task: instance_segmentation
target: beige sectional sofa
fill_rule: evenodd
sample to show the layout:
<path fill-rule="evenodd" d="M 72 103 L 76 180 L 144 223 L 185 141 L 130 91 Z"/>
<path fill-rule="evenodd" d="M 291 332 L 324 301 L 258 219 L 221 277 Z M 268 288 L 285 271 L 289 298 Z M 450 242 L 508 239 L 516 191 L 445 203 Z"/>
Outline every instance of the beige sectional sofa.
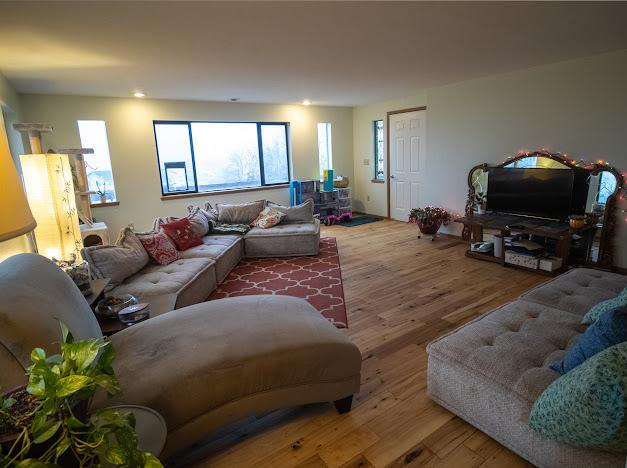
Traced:
<path fill-rule="evenodd" d="M 244 234 L 221 234 L 214 231 L 202 237 L 203 244 L 180 252 L 181 258 L 167 265 L 159 265 L 149 261 L 141 270 L 126 278 L 119 284 L 107 291 L 108 295 L 131 294 L 144 302 L 160 304 L 157 311 L 176 309 L 204 301 L 225 279 L 234 267 L 244 258 L 299 256 L 319 254 L 320 222 L 313 217 L 313 205 L 305 204 L 297 208 L 276 206 L 288 212 L 287 219 L 278 225 L 265 229 L 254 227 Z M 86 248 L 83 253 L 88 262 L 92 263 L 91 254 L 101 246 Z M 208 209 L 202 211 L 208 216 L 214 216 Z M 154 226 L 158 226 L 160 219 L 156 219 Z M 169 298 L 164 304 L 163 297 Z"/>
<path fill-rule="evenodd" d="M 627 286 L 627 276 L 584 268 L 570 271 L 524 294 L 517 300 L 488 313 L 437 339 L 428 345 L 428 392 L 432 399 L 467 421 L 538 467 L 625 467 L 625 455 L 573 447 L 544 438 L 529 428 L 528 419 L 534 400 L 560 375 L 547 366 L 561 359 L 582 331 L 580 321 L 592 305 L 615 296 Z"/>

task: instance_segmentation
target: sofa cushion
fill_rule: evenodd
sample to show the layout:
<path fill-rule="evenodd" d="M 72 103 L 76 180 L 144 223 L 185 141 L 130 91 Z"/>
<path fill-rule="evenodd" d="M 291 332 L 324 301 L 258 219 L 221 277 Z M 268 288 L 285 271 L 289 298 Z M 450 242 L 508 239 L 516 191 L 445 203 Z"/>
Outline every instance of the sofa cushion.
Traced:
<path fill-rule="evenodd" d="M 144 298 L 159 295 L 177 293 L 194 280 L 197 275 L 209 266 L 213 265 L 214 261 L 208 258 L 190 258 L 184 259 L 180 258 L 167 265 L 150 265 L 138 273 L 127 279 L 124 283 L 113 290 L 111 294 L 131 294 L 140 298 Z"/>
<path fill-rule="evenodd" d="M 217 282 L 221 283 L 235 266 L 239 263 L 243 256 L 242 236 L 230 234 L 232 235 L 221 235 L 205 236 L 203 239 L 203 244 L 180 253 L 183 258 L 209 258 L 215 261 Z"/>
<path fill-rule="evenodd" d="M 556 363 L 550 366 L 554 370 L 561 374 L 565 374 L 581 364 L 588 359 L 598 353 L 610 347 L 622 342 L 627 341 L 627 303 L 626 305 L 609 310 L 604 313 L 582 334 L 568 351 L 562 361 Z"/>
<path fill-rule="evenodd" d="M 211 222 L 214 224 L 218 222 L 218 215 L 217 211 L 209 202 L 205 202 L 202 207 L 198 207 L 194 205 L 188 205 L 187 208 L 190 213 L 197 209 Z"/>
<path fill-rule="evenodd" d="M 537 397 L 559 374 L 549 368 L 550 364 L 563 357 L 566 349 L 579 336 L 580 324 L 577 316 L 557 309 L 525 301 L 517 300 L 494 310 L 431 343 L 428 347 L 429 354 L 441 360 L 453 362 L 475 374 L 485 381 L 485 385 L 496 387 L 503 394 L 518 398 L 528 410 L 531 404 Z"/>
<path fill-rule="evenodd" d="M 246 238 L 255 237 L 295 236 L 312 235 L 319 233 L 319 223 L 300 223 L 298 224 L 282 224 L 269 228 L 265 229 L 254 227 L 246 234 Z"/>
<path fill-rule="evenodd" d="M 603 314 L 620 307 L 627 305 L 627 288 L 625 288 L 619 295 L 596 304 L 587 312 L 582 320 L 582 324 L 588 325 L 592 324 Z"/>
<path fill-rule="evenodd" d="M 616 296 L 627 286 L 627 276 L 603 271 L 585 268 L 578 268 L 570 271 L 521 295 L 521 299 L 547 305 L 582 317 L 593 305 Z"/>
<path fill-rule="evenodd" d="M 280 224 L 271 228 L 265 229 L 254 227 L 244 236 L 245 250 L 246 258 L 295 256 L 316 255 L 320 252 L 320 226 L 318 221 L 315 219 L 313 223 L 289 224 Z"/>
<path fill-rule="evenodd" d="M 81 253 L 83 257 L 88 263 L 93 277 L 98 278 L 111 278 L 107 289 L 108 291 L 121 284 L 125 279 L 141 270 L 149 262 L 149 258 L 148 254 L 140 241 L 130 228 L 125 228 L 121 232 L 114 246 L 108 245 L 101 245 L 84 248 Z"/>
<path fill-rule="evenodd" d="M 598 448 L 627 453 L 627 424 L 625 398 L 627 394 L 627 341 L 602 351 L 551 384 L 534 403 L 529 419 L 530 426 L 546 437 L 579 447 Z"/>
<path fill-rule="evenodd" d="M 202 240 L 200 236 L 196 234 L 189 219 L 185 218 L 183 218 L 167 223 L 161 225 L 161 227 L 166 234 L 173 240 L 178 250 L 183 251 L 202 244 Z"/>
<path fill-rule="evenodd" d="M 283 206 L 272 202 L 268 202 L 268 206 L 273 208 L 283 213 L 285 213 L 286 217 L 283 221 L 285 223 L 312 223 L 314 219 L 313 215 L 314 211 L 314 205 L 313 200 L 309 199 L 299 205 L 293 206 Z"/>
<path fill-rule="evenodd" d="M 218 215 L 218 222 L 225 224 L 243 224 L 250 225 L 264 208 L 265 206 L 265 200 L 259 200 L 259 201 L 237 204 L 217 204 L 216 208 Z"/>

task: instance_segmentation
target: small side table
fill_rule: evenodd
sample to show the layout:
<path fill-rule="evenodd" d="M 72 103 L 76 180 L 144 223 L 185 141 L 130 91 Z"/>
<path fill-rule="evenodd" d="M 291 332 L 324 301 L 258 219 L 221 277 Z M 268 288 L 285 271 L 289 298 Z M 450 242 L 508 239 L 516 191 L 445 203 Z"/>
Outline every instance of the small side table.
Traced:
<path fill-rule="evenodd" d="M 105 278 L 101 279 L 90 280 L 90 285 L 92 292 L 91 294 L 84 297 L 92 309 L 93 310 L 97 304 L 99 300 L 104 297 L 104 291 L 107 286 L 110 282 L 110 278 Z"/>
<path fill-rule="evenodd" d="M 96 279 L 90 281 L 92 291 L 91 295 L 85 297 L 88 303 L 93 310 L 102 332 L 106 336 L 110 336 L 126 328 L 126 325 L 116 318 L 104 318 L 95 313 L 95 309 L 100 300 L 104 298 L 104 290 L 110 282 L 110 278 L 105 278 L 101 279 Z"/>

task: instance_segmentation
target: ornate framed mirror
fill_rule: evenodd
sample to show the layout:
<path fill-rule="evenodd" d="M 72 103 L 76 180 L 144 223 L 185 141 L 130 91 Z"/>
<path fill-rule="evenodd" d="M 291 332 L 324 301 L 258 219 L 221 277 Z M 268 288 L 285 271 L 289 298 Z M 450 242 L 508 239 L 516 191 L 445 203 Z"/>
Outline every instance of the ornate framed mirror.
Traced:
<path fill-rule="evenodd" d="M 488 173 L 490 168 L 536 168 L 573 170 L 587 178 L 587 195 L 585 201 L 585 210 L 587 222 L 595 224 L 595 230 L 589 255 L 585 263 L 591 266 L 606 268 L 612 268 L 614 261 L 615 236 L 618 217 L 616 202 L 618 194 L 621 190 L 625 181 L 623 175 L 617 170 L 604 161 L 600 160 L 592 163 L 569 159 L 566 154 L 552 153 L 543 150 L 539 151 L 520 153 L 516 156 L 509 158 L 497 165 L 480 164 L 470 170 L 468 176 L 468 197 L 465 209 L 466 216 L 482 213 L 485 209 L 485 203 L 489 188 L 489 180 Z M 465 225 L 462 235 L 465 240 L 470 239 L 470 229 Z"/>

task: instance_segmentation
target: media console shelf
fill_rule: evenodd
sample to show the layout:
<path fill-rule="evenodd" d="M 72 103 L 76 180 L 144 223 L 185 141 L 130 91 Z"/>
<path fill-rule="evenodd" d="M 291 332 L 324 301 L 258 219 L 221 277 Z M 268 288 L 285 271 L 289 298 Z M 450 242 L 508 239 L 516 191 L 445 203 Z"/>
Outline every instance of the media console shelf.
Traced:
<path fill-rule="evenodd" d="M 457 218 L 453 221 L 464 224 L 464 228 L 468 228 L 471 234 L 471 242 L 483 242 L 484 229 L 499 231 L 501 237 L 494 240 L 502 243 L 499 256 L 495 256 L 491 253 L 472 252 L 469 248 L 466 252 L 466 256 L 500 264 L 504 266 L 528 270 L 548 275 L 554 275 L 565 271 L 570 264 L 570 253 L 573 236 L 578 235 L 586 239 L 586 256 L 589 256 L 591 244 L 590 240 L 594 234 L 595 226 L 587 225 L 581 229 L 575 230 L 571 229 L 567 223 L 509 215 L 491 214 L 473 215 Z M 562 266 L 552 272 L 511 264 L 505 262 L 505 247 L 503 243 L 504 237 L 510 236 L 513 232 L 524 235 L 532 235 L 556 241 L 555 256 L 562 259 Z"/>

